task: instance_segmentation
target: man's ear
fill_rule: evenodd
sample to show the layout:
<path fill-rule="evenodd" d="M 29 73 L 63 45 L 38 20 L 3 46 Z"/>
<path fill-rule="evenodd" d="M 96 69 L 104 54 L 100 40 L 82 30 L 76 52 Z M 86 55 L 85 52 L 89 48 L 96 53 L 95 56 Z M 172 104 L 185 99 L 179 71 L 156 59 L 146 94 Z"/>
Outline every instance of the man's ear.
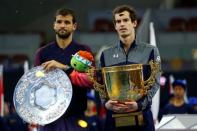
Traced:
<path fill-rule="evenodd" d="M 116 31 L 117 31 L 116 23 L 114 21 L 114 24 L 113 24 Z"/>
<path fill-rule="evenodd" d="M 73 26 L 73 30 L 76 30 L 77 28 L 77 23 L 74 23 Z"/>
<path fill-rule="evenodd" d="M 55 20 L 53 23 L 53 29 L 55 29 Z"/>
<path fill-rule="evenodd" d="M 133 23 L 133 27 L 137 27 L 137 20 L 136 20 L 131 23 Z"/>

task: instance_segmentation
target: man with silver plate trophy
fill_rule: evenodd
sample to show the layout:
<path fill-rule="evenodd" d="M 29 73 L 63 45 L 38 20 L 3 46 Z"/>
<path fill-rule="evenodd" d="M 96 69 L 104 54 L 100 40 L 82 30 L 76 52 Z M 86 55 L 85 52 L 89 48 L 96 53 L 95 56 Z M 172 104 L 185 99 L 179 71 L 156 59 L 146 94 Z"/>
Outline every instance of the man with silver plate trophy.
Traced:
<path fill-rule="evenodd" d="M 105 127 L 105 131 L 125 131 L 129 130 L 138 131 L 155 131 L 154 123 L 151 110 L 150 110 L 152 98 L 160 87 L 159 83 L 160 75 L 160 58 L 159 53 L 157 48 L 149 44 L 136 41 L 135 29 L 137 25 L 137 19 L 136 14 L 133 8 L 127 5 L 122 5 L 115 8 L 113 12 L 113 17 L 114 25 L 119 37 L 120 41 L 115 45 L 104 50 L 101 55 L 100 59 L 100 63 L 102 72 L 103 85 L 97 81 L 99 76 L 95 76 L 95 71 L 98 69 L 93 69 L 89 70 L 89 75 L 93 82 L 94 80 L 94 85 L 95 89 L 99 91 L 102 98 L 105 102 L 104 103 L 107 110 Z"/>
<path fill-rule="evenodd" d="M 87 90 L 92 87 L 92 82 L 90 82 L 86 73 L 77 71 L 70 63 L 72 58 L 75 57 L 82 61 L 81 65 L 83 65 L 87 60 L 82 59 L 81 57 L 75 54 L 79 52 L 83 55 L 87 51 L 91 51 L 84 45 L 82 45 L 77 42 L 73 40 L 73 34 L 77 27 L 76 17 L 74 12 L 70 9 L 62 8 L 57 10 L 54 23 L 53 28 L 56 34 L 56 40 L 39 49 L 36 54 L 35 67 L 30 70 L 24 74 L 17 84 L 15 89 L 14 96 L 14 105 L 19 116 L 25 121 L 31 124 L 38 125 L 38 130 L 41 131 L 84 131 L 89 130 L 87 123 L 83 122 L 84 112 L 87 107 Z M 92 62 L 88 61 L 90 66 Z"/>

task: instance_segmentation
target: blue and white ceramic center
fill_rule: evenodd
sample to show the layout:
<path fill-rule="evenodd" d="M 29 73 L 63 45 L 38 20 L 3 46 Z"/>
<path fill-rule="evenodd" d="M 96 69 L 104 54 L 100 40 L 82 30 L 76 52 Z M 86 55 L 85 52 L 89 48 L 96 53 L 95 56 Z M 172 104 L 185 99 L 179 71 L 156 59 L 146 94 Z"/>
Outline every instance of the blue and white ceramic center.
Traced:
<path fill-rule="evenodd" d="M 55 88 L 49 87 L 48 85 L 44 85 L 44 83 L 40 88 L 35 91 L 35 101 L 34 99 L 35 104 L 39 106 L 43 109 L 45 110 L 49 108 L 51 106 L 55 104 L 56 100 L 56 92 Z"/>

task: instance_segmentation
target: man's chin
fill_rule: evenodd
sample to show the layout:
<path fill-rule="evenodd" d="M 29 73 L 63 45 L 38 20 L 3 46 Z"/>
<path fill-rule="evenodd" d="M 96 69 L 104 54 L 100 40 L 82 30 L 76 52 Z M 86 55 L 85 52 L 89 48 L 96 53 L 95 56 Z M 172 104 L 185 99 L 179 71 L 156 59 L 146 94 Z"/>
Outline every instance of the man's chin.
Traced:
<path fill-rule="evenodd" d="M 120 36 L 123 38 L 125 38 L 129 36 L 128 34 L 121 34 Z"/>
<path fill-rule="evenodd" d="M 66 39 L 71 35 L 69 34 L 58 34 L 58 37 L 62 39 Z"/>

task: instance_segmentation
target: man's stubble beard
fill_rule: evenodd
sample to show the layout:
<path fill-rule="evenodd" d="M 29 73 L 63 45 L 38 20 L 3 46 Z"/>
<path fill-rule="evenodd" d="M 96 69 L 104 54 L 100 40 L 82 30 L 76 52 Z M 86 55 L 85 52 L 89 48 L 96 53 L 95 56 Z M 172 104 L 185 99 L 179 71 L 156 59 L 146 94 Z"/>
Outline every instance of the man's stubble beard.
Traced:
<path fill-rule="evenodd" d="M 130 36 L 135 36 L 135 32 L 133 33 L 131 33 L 119 34 L 121 37 L 125 39 L 126 38 Z"/>
<path fill-rule="evenodd" d="M 119 32 L 118 31 L 118 35 L 123 38 L 123 39 L 128 37 L 129 35 L 130 37 L 130 34 L 126 32 L 123 33 Z"/>
<path fill-rule="evenodd" d="M 125 35 L 121 35 L 122 38 L 125 38 L 129 36 L 130 35 L 123 34 Z"/>
<path fill-rule="evenodd" d="M 128 34 L 121 34 L 120 36 L 123 38 L 126 38 L 130 35 Z"/>
<path fill-rule="evenodd" d="M 59 31 L 56 31 L 56 35 L 57 34 L 59 38 L 63 39 L 67 39 L 71 34 L 71 32 L 67 32 L 63 34 L 59 33 Z"/>

